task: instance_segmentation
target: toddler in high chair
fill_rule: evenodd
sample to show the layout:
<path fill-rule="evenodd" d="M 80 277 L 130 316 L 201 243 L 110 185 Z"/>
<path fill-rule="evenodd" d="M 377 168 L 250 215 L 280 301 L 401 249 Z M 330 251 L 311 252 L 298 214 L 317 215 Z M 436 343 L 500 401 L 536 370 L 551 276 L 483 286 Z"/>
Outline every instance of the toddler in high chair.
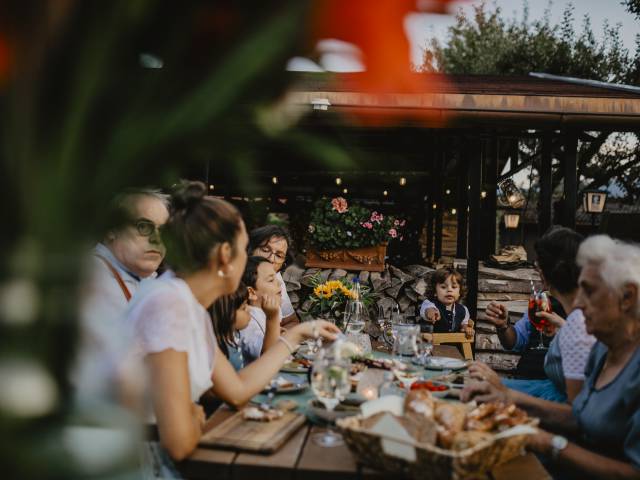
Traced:
<path fill-rule="evenodd" d="M 463 278 L 460 272 L 452 268 L 442 268 L 434 272 L 431 281 L 431 289 L 435 296 L 432 302 L 427 298 L 420 307 L 420 324 L 425 325 L 433 325 L 433 333 L 464 332 L 467 338 L 473 338 L 474 334 L 473 324 L 467 308 L 459 302 L 462 295 L 463 285 Z"/>

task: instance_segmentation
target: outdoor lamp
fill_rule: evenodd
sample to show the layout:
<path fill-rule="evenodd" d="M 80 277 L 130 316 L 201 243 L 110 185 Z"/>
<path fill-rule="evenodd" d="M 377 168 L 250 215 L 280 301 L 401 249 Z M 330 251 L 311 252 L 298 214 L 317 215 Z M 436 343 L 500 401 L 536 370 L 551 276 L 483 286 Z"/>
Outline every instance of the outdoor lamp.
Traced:
<path fill-rule="evenodd" d="M 524 205 L 525 201 L 525 197 L 520 190 L 515 184 L 512 179 L 508 178 L 499 183 L 499 187 L 501 193 L 499 198 L 501 203 L 506 206 L 510 206 L 512 208 L 520 208 Z"/>
<path fill-rule="evenodd" d="M 313 105 L 313 110 L 321 110 L 326 111 L 331 104 L 328 98 L 315 98 L 311 100 L 312 107 Z"/>
<path fill-rule="evenodd" d="M 517 229 L 519 224 L 520 215 L 517 213 L 505 213 L 503 218 L 504 218 L 505 227 L 508 229 Z"/>
<path fill-rule="evenodd" d="M 603 212 L 608 194 L 606 191 L 594 190 L 584 190 L 583 193 L 583 208 L 585 212 L 593 214 L 598 214 Z"/>

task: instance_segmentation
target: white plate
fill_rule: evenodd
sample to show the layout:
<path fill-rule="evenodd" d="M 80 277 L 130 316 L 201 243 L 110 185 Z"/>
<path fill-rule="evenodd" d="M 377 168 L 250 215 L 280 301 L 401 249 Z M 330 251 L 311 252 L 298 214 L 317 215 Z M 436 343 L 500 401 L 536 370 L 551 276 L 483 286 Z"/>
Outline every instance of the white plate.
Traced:
<path fill-rule="evenodd" d="M 467 362 L 463 360 L 446 357 L 439 357 L 430 357 L 425 366 L 424 367 L 425 369 L 436 370 L 461 370 L 467 368 Z"/>

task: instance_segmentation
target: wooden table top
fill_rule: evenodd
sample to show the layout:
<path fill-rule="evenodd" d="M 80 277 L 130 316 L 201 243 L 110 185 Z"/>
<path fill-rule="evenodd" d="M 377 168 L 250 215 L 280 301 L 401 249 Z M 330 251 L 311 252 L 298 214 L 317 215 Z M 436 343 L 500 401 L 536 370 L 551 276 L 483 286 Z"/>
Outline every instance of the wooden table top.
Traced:
<path fill-rule="evenodd" d="M 186 460 L 180 463 L 178 467 L 183 476 L 188 479 L 242 480 L 255 478 L 321 480 L 352 480 L 394 478 L 398 477 L 372 470 L 359 464 L 346 445 L 338 447 L 327 448 L 316 445 L 310 438 L 314 433 L 324 430 L 319 427 L 307 424 L 300 429 L 280 450 L 270 455 L 255 454 L 200 447 Z M 491 474 L 492 478 L 499 480 L 514 478 L 524 478 L 534 480 L 539 480 L 551 478 L 535 456 L 528 454 L 497 467 Z M 221 408 L 207 420 L 206 430 L 211 429 L 234 414 L 230 409 Z M 461 358 L 457 348 L 445 345 L 435 347 L 433 354 L 437 355 Z"/>

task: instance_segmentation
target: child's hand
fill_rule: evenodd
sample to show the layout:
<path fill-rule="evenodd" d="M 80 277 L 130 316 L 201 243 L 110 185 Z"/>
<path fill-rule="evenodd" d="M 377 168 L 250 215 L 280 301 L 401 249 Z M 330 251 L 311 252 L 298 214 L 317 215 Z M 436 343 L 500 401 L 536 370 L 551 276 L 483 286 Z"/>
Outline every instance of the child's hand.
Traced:
<path fill-rule="evenodd" d="M 441 317 L 438 309 L 431 307 L 433 308 L 428 308 L 425 313 L 426 319 L 429 323 L 435 323 L 440 320 Z"/>
<path fill-rule="evenodd" d="M 464 332 L 467 339 L 473 339 L 474 337 L 475 332 L 474 328 L 474 324 L 473 320 L 469 319 L 467 323 L 463 325 L 462 326 L 462 332 Z"/>
<path fill-rule="evenodd" d="M 473 339 L 474 337 L 475 331 L 473 327 L 469 326 L 465 326 L 463 329 L 463 333 L 464 332 L 467 339 Z"/>
<path fill-rule="evenodd" d="M 280 319 L 280 297 L 275 295 L 264 295 L 261 299 L 261 308 L 264 312 L 266 316 L 268 321 L 272 321 L 277 318 L 279 323 Z"/>

